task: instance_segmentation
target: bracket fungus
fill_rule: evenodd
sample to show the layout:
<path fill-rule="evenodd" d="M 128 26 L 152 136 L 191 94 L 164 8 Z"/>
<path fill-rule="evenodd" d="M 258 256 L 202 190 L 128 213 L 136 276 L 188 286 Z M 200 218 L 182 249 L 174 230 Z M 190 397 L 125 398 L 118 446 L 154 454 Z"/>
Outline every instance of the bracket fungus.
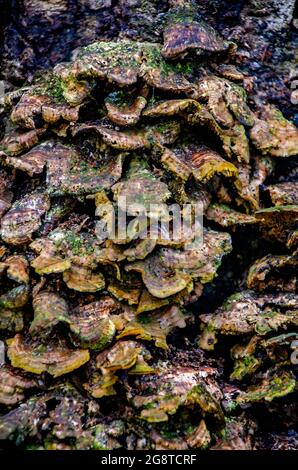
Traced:
<path fill-rule="evenodd" d="M 237 27 L 229 35 L 222 23 L 221 34 L 203 19 L 201 1 L 146 2 L 81 2 L 83 11 L 116 11 L 122 21 L 134 11 L 129 38 L 122 32 L 115 38 L 112 32 L 87 46 L 77 47 L 67 62 L 58 63 L 51 69 L 33 76 L 19 89 L 11 85 L 3 101 L 0 150 L 0 339 L 4 349 L 4 363 L 0 368 L 0 438 L 29 448 L 33 441 L 39 449 L 156 449 L 253 448 L 254 426 L 261 425 L 253 410 L 256 402 L 271 424 L 275 413 L 282 417 L 296 386 L 295 372 L 298 318 L 297 281 L 298 215 L 297 165 L 298 131 L 291 119 L 261 97 L 254 101 L 247 70 L 241 68 L 242 49 L 236 54 Z M 67 1 L 24 2 L 45 7 L 53 23 L 55 7 L 68 16 Z M 134 34 L 138 21 L 154 24 L 149 12 L 161 9 L 155 30 Z M 181 220 L 188 214 L 190 220 L 181 227 Z M 80 28 L 93 33 L 82 21 Z M 140 4 L 149 5 L 147 15 Z"/>

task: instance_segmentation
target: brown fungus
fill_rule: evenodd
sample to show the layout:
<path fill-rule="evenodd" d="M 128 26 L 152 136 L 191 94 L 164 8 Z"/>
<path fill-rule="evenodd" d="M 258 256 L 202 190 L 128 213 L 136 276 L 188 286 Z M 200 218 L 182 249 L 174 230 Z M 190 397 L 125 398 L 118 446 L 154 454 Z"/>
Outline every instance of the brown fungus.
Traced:
<path fill-rule="evenodd" d="M 297 131 L 284 95 L 284 72 L 275 59 L 290 56 L 279 50 L 279 35 L 271 32 L 266 9 L 244 4 L 236 15 L 242 25 L 227 29 L 233 19 L 226 9 L 217 13 L 217 1 L 209 23 L 207 3 L 188 0 L 157 2 L 153 0 L 116 2 L 83 0 L 69 9 L 66 0 L 23 1 L 22 36 L 17 66 L 7 71 L 10 53 L 3 43 L 3 76 L 8 93 L 1 102 L 0 197 L 0 438 L 11 440 L 22 448 L 111 450 L 116 448 L 170 450 L 205 449 L 254 449 L 272 433 L 264 433 L 263 410 L 267 427 L 277 429 L 282 420 L 286 440 L 292 439 L 296 416 L 294 403 L 297 332 L 297 192 L 296 175 Z M 49 20 L 46 27 L 56 32 L 51 40 L 43 36 L 43 70 L 34 75 L 33 62 L 38 54 L 35 36 L 39 29 L 34 21 L 42 15 Z M 178 235 L 175 231 L 176 214 L 190 218 Z M 270 101 L 280 103 L 284 114 L 266 102 L 263 91 L 270 86 Z M 264 33 L 256 38 L 253 31 L 264 26 Z M 66 47 L 56 47 L 67 34 Z M 3 36 L 11 35 L 11 27 L 6 27 Z M 239 38 L 239 50 L 230 39 Z M 69 55 L 69 43 L 78 48 Z M 274 68 L 279 79 L 271 81 Z M 20 35 L 16 23 L 12 35 Z M 256 12 L 264 17 L 254 22 Z M 31 68 L 26 81 L 23 71 Z M 19 90 L 15 83 L 27 83 Z M 66 54 L 71 60 L 61 63 Z M 78 12 L 82 17 L 77 29 Z"/>

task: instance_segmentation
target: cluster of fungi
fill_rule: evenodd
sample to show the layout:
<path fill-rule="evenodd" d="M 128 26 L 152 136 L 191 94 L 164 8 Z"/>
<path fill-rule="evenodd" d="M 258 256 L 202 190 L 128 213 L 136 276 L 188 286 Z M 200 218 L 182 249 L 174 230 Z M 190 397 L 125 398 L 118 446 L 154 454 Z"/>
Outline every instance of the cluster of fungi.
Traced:
<path fill-rule="evenodd" d="M 163 43 L 130 40 L 100 41 L 75 50 L 70 60 L 36 76 L 32 82 L 5 95 L 4 102 L 8 115 L 0 155 L 0 338 L 4 353 L 0 373 L 0 439 L 30 449 L 205 449 L 254 448 L 257 429 L 254 410 L 261 406 L 269 416 L 287 414 L 296 388 L 297 358 L 293 349 L 298 339 L 297 267 L 298 263 L 298 187 L 294 174 L 279 180 L 275 168 L 298 153 L 298 130 L 274 105 L 265 104 L 257 110 L 248 107 L 244 74 L 232 64 L 237 45 L 224 39 L 198 16 L 193 2 L 177 1 L 163 17 Z M 178 240 L 163 236 L 145 237 L 147 218 L 142 228 L 134 204 L 130 204 L 125 238 L 100 237 L 98 227 L 106 226 L 124 198 L 147 209 L 153 204 L 201 205 L 204 219 L 202 244 L 192 244 L 195 230 L 184 231 Z M 239 288 L 216 309 L 200 309 L 200 299 L 212 290 L 213 283 L 228 282 L 229 268 L 239 237 L 246 241 L 254 233 L 264 252 L 244 268 Z"/>

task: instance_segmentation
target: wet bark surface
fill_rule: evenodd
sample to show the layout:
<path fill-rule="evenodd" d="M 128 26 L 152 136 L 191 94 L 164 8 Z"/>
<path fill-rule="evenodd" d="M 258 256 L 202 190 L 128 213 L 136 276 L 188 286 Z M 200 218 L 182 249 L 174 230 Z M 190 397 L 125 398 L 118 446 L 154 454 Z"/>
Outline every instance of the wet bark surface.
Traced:
<path fill-rule="evenodd" d="M 45 0 L 1 0 L 1 20 L 4 27 L 1 44 L 1 76 L 11 84 L 19 86 L 31 78 L 37 70 L 54 66 L 58 62 L 69 60 L 72 51 L 77 47 L 85 45 L 97 40 L 111 39 L 127 37 L 135 39 L 161 41 L 161 33 L 156 26 L 169 7 L 169 2 L 164 0 L 143 1 L 139 0 L 56 0 L 49 2 Z M 230 1 L 221 0 L 197 2 L 203 19 L 222 33 L 224 37 L 235 41 L 239 47 L 235 61 L 252 79 L 248 87 L 253 87 L 257 104 L 268 102 L 278 105 L 287 117 L 292 117 L 295 111 L 290 101 L 291 85 L 296 75 L 294 52 L 297 45 L 297 31 L 294 20 L 295 0 L 280 2 L 276 0 L 261 2 L 257 0 L 245 1 L 234 0 Z"/>

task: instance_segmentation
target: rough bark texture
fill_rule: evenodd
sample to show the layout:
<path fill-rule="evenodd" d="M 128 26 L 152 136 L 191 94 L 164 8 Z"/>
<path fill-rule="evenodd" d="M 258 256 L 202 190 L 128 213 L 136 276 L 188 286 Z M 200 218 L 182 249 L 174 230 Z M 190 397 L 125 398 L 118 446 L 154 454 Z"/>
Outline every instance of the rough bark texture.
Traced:
<path fill-rule="evenodd" d="M 39 69 L 51 67 L 57 63 L 69 59 L 71 53 L 76 47 L 88 44 L 96 40 L 124 37 L 146 40 L 161 41 L 161 34 L 156 25 L 158 21 L 169 8 L 170 1 L 161 0 L 1 0 L 1 20 L 5 27 L 1 50 L 2 62 L 1 76 L 13 85 L 21 85 Z M 252 77 L 257 103 L 270 102 L 277 104 L 288 117 L 293 117 L 293 108 L 290 104 L 291 83 L 296 77 L 294 54 L 297 43 L 297 30 L 293 24 L 295 0 L 269 0 L 265 2 L 254 0 L 217 0 L 209 1 L 203 0 L 197 2 L 203 19 L 222 33 L 225 38 L 235 40 L 240 47 L 235 59 L 237 64 Z"/>
<path fill-rule="evenodd" d="M 0 0 L 1 21 L 0 52 L 0 79 L 9 95 L 8 105 L 1 102 L 0 203 L 0 341 L 7 341 L 8 362 L 0 368 L 0 439 L 5 447 L 60 449 L 195 449 L 298 449 L 297 365 L 290 362 L 292 340 L 297 339 L 297 220 L 298 195 L 297 129 L 297 107 L 295 49 L 298 37 L 295 0 L 197 0 L 198 16 L 218 31 L 225 40 L 237 43 L 237 51 L 219 64 L 218 56 L 212 56 L 198 81 L 197 97 L 183 94 L 180 78 L 172 81 L 172 62 L 165 62 L 171 71 L 165 80 L 157 62 L 151 61 L 157 72 L 153 85 L 139 73 L 140 64 L 147 73 L 145 42 L 158 43 L 158 61 L 163 44 L 164 18 L 171 8 L 189 2 L 181 0 Z M 180 277 L 168 282 L 168 271 L 153 253 L 155 246 L 141 246 L 145 256 L 134 259 L 135 247 L 130 244 L 130 251 L 108 246 L 103 254 L 94 234 L 95 221 L 104 216 L 98 208 L 102 197 L 109 205 L 118 191 L 137 199 L 136 186 L 145 194 L 167 200 L 169 189 L 175 198 L 203 194 L 208 231 L 215 234 L 195 269 L 208 278 L 194 283 L 194 289 L 189 291 L 188 258 L 168 247 L 163 250 L 163 261 L 178 264 Z M 138 61 L 132 88 L 120 80 L 131 79 L 131 70 L 114 66 L 107 70 L 103 59 L 96 57 L 101 75 L 88 77 L 84 83 L 73 80 L 73 89 L 83 96 L 77 108 L 51 82 L 40 91 L 34 80 L 60 63 L 76 58 L 76 49 L 97 41 L 125 40 L 138 40 Z M 215 129 L 229 137 L 230 121 L 244 131 L 236 135 L 236 145 L 221 146 Z M 132 157 L 147 158 L 143 168 L 122 163 L 131 150 Z M 48 235 L 61 226 L 65 238 L 59 249 Z M 120 282 L 115 273 L 126 256 L 129 264 Z M 183 314 L 171 302 L 181 295 L 187 307 Z M 104 276 L 116 282 L 104 294 L 96 292 L 104 287 Z M 156 116 L 164 126 L 168 119 L 174 121 L 174 127 L 153 127 Z M 109 197 L 92 187 L 99 177 Z M 186 134 L 176 143 L 177 120 Z M 199 82 L 210 88 L 205 96 L 200 95 Z M 128 94 L 122 102 L 113 101 L 124 89 Z M 66 67 L 66 85 L 72 84 L 73 77 Z M 152 375 L 151 358 L 158 367 L 158 376 Z M 33 334 L 41 330 L 42 348 Z M 199 131 L 193 131 L 193 120 L 197 114 Z M 145 301 L 134 304 L 134 291 Z M 220 79 L 235 75 L 226 86 Z M 163 281 L 172 292 L 160 291 Z M 237 74 L 248 98 L 238 84 Z M 102 275 L 96 263 L 104 265 Z M 282 111 L 287 120 L 274 107 Z"/>

